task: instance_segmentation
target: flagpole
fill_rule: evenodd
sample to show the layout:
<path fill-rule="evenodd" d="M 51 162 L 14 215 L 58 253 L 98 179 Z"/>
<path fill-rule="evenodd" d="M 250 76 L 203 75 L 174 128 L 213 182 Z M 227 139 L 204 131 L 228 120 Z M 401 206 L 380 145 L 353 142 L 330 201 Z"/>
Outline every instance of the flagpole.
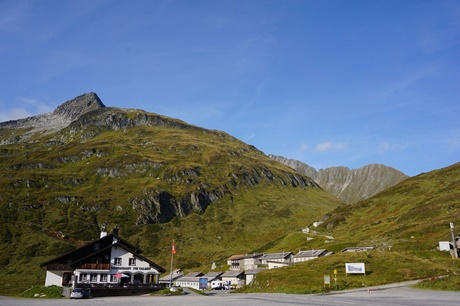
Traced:
<path fill-rule="evenodd" d="M 172 246 L 171 259 L 170 276 L 169 288 L 172 288 L 172 281 L 173 265 L 173 260 L 175 251 L 174 240 L 173 241 Z"/>

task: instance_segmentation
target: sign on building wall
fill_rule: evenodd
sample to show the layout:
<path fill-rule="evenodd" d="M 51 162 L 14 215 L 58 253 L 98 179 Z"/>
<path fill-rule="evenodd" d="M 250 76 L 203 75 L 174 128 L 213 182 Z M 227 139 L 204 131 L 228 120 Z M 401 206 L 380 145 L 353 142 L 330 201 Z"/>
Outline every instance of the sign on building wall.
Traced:
<path fill-rule="evenodd" d="M 365 264 L 363 263 L 346 263 L 345 265 L 347 275 L 348 274 L 365 274 Z"/>

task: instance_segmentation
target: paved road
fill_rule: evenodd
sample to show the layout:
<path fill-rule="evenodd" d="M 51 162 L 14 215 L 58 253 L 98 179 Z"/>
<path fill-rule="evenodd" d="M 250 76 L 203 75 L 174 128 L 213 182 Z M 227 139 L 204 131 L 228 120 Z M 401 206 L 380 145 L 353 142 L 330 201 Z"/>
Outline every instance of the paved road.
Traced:
<path fill-rule="evenodd" d="M 390 305 L 395 306 L 431 306 L 435 305 L 446 306 L 460 306 L 460 292 L 448 292 L 411 289 L 407 287 L 387 287 L 385 288 L 374 288 L 370 291 L 364 290 L 355 290 L 323 295 L 297 295 L 275 294 L 231 294 L 227 292 L 214 292 L 204 296 L 192 293 L 181 296 L 174 296 L 168 297 L 160 296 L 112 297 L 96 298 L 88 300 L 70 300 L 66 299 L 52 300 L 19 299 L 0 297 L 0 306 L 65 306 L 69 305 L 88 306 L 124 306 L 128 305 L 143 306 L 151 305 L 166 306 L 201 306 L 205 305 L 220 306 L 232 306 L 236 305 L 253 306 L 290 305 L 335 306 L 359 305 L 376 306 Z"/>

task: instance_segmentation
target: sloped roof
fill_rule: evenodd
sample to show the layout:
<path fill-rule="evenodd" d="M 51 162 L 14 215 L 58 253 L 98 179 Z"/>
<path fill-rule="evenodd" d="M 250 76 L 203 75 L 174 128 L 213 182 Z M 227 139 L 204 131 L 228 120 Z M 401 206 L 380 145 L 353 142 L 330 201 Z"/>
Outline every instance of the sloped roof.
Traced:
<path fill-rule="evenodd" d="M 366 251 L 372 250 L 376 247 L 372 246 L 366 246 L 368 247 L 364 246 L 366 247 L 348 247 L 342 250 L 341 252 L 349 252 Z"/>
<path fill-rule="evenodd" d="M 263 271 L 264 271 L 268 270 L 265 268 L 255 268 L 257 269 L 253 269 L 245 271 L 245 274 L 248 275 L 255 275 Z"/>
<path fill-rule="evenodd" d="M 201 272 L 190 272 L 183 277 L 197 277 L 202 276 L 205 274 Z"/>
<path fill-rule="evenodd" d="M 323 255 L 328 252 L 324 249 L 319 249 L 321 250 L 315 250 L 301 251 L 293 256 L 294 258 L 309 257 L 318 257 Z"/>
<path fill-rule="evenodd" d="M 227 260 L 238 260 L 243 259 L 245 255 L 241 254 L 236 254 L 238 255 L 233 255 L 228 258 Z"/>
<path fill-rule="evenodd" d="M 251 254 L 245 254 L 243 258 L 246 259 L 254 258 L 258 258 L 264 255 L 261 253 L 253 253 Z"/>
<path fill-rule="evenodd" d="M 239 260 L 244 259 L 257 258 L 262 256 L 264 254 L 260 253 L 254 253 L 250 254 L 239 254 L 230 256 L 227 260 Z"/>
<path fill-rule="evenodd" d="M 241 275 L 242 274 L 244 274 L 244 271 L 234 271 L 228 270 L 230 271 L 227 271 L 220 276 L 223 277 L 237 277 Z"/>
<path fill-rule="evenodd" d="M 283 252 L 281 253 L 275 253 L 265 254 L 260 258 L 263 260 L 267 260 L 267 261 L 275 259 L 284 259 L 294 254 L 291 252 Z"/>
<path fill-rule="evenodd" d="M 224 273 L 222 272 L 209 272 L 205 274 L 201 277 L 206 278 L 216 278 L 222 275 Z"/>
<path fill-rule="evenodd" d="M 173 273 L 171 278 L 171 275 L 166 275 L 164 276 L 159 279 L 159 282 L 169 282 L 170 280 L 174 281 L 183 277 L 183 274 L 179 274 Z"/>

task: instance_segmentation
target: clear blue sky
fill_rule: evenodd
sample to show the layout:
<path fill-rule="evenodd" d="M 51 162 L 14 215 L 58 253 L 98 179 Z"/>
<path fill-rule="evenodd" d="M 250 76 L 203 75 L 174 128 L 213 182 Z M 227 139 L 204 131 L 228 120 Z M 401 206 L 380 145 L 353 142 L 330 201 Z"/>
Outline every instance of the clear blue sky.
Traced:
<path fill-rule="evenodd" d="M 264 152 L 299 160 L 318 169 L 333 166 L 360 167 L 370 163 L 383 163 L 412 176 L 460 162 L 460 0 L 375 0 L 251 0 L 117 1 L 113 0 L 45 1 L 0 0 L 0 122 L 50 112 L 62 103 L 84 93 L 95 91 L 107 106 L 142 109 L 180 119 L 205 128 L 222 130 L 256 147 Z"/>

